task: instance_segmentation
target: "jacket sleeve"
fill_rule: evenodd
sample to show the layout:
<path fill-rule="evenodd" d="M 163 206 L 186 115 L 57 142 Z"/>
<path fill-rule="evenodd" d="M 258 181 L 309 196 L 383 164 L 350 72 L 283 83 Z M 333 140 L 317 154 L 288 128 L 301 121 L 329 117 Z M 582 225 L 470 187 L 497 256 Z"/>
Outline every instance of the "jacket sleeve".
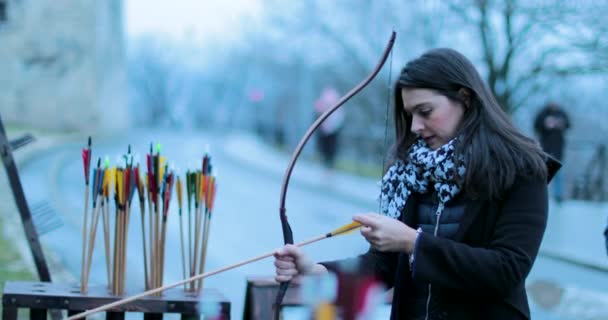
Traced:
<path fill-rule="evenodd" d="M 538 135 L 542 134 L 545 130 L 544 124 L 545 116 L 545 112 L 544 110 L 540 112 L 539 112 L 535 118 L 534 125 L 534 130 Z"/>
<path fill-rule="evenodd" d="M 475 247 L 449 239 L 438 238 L 423 232 L 419 237 L 413 276 L 417 280 L 457 290 L 474 291 L 484 294 L 506 295 L 515 287 L 522 284 L 531 269 L 539 249 L 546 225 L 548 206 L 546 182 L 539 180 L 519 179 L 505 197 L 498 215 L 489 244 L 485 247 Z"/>
<path fill-rule="evenodd" d="M 394 285 L 395 276 L 399 254 L 394 252 L 381 252 L 370 247 L 370 248 L 366 253 L 354 258 L 340 260 L 334 261 L 320 262 L 320 264 L 326 267 L 331 272 L 337 273 L 341 270 L 351 269 L 354 268 L 359 272 L 369 274 L 373 274 L 383 281 L 386 288 L 392 288 Z"/>
<path fill-rule="evenodd" d="M 564 112 L 562 112 L 564 121 L 565 122 L 564 126 L 564 130 L 569 129 L 570 129 L 570 121 L 568 115 Z"/>

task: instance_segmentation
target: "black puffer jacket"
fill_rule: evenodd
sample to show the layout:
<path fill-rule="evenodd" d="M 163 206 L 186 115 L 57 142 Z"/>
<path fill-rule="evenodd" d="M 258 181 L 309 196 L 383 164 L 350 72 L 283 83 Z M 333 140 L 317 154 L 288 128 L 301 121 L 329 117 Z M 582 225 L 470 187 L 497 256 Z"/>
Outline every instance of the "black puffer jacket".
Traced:
<path fill-rule="evenodd" d="M 464 193 L 464 213 L 453 238 L 436 237 L 426 232 L 421 233 L 417 242 L 414 270 L 410 270 L 408 254 L 395 252 L 381 252 L 372 248 L 352 262 L 364 266 L 383 280 L 389 289 L 394 286 L 391 319 L 407 319 L 415 303 L 412 295 L 414 283 L 430 283 L 433 288 L 439 288 L 438 298 L 441 303 L 441 310 L 451 320 L 502 320 L 529 319 L 530 315 L 525 286 L 525 279 L 531 269 L 538 252 L 546 226 L 548 203 L 546 180 L 520 176 L 500 201 L 482 196 L 472 197 Z M 407 201 L 400 220 L 413 228 L 417 228 L 419 196 L 412 195 Z M 322 263 L 330 270 L 336 271 L 340 261 Z"/>
<path fill-rule="evenodd" d="M 464 213 L 464 207 L 465 204 L 463 196 L 458 196 L 446 204 L 444 209 L 440 216 L 436 214 L 438 206 L 438 200 L 435 193 L 430 192 L 420 197 L 417 216 L 418 224 L 423 232 L 437 236 L 442 238 L 453 239 L 456 234 Z M 440 300 L 439 288 L 434 288 L 431 286 L 429 295 L 429 284 L 423 282 L 413 281 L 413 304 L 407 319 L 419 320 L 417 319 L 438 320 L 448 319 Z"/>

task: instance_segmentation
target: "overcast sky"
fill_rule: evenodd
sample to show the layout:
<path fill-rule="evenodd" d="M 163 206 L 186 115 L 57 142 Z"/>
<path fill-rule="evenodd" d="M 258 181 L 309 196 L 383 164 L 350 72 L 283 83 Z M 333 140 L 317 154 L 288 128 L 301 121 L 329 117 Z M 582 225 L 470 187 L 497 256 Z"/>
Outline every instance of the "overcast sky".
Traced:
<path fill-rule="evenodd" d="M 150 34 L 171 38 L 177 40 L 188 38 L 205 41 L 212 40 L 216 38 L 233 38 L 235 27 L 242 21 L 244 17 L 257 17 L 262 7 L 261 0 L 177 0 L 170 1 L 162 0 L 126 0 L 124 10 L 126 32 L 128 37 Z"/>

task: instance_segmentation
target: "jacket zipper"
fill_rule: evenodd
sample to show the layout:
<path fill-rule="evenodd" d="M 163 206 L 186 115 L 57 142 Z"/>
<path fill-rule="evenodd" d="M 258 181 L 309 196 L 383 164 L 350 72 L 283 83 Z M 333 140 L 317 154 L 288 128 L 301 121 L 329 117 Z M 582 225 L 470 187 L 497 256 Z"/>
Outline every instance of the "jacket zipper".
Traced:
<path fill-rule="evenodd" d="M 444 208 L 441 209 L 443 210 L 439 210 L 439 206 L 436 213 L 436 221 L 433 235 L 436 237 L 438 236 L 438 231 L 440 219 Z M 425 320 L 428 320 L 429 314 L 429 310 L 431 298 L 431 285 L 429 282 L 428 287 L 428 294 L 426 303 L 426 307 Z M 438 206 L 444 205 L 440 202 Z"/>

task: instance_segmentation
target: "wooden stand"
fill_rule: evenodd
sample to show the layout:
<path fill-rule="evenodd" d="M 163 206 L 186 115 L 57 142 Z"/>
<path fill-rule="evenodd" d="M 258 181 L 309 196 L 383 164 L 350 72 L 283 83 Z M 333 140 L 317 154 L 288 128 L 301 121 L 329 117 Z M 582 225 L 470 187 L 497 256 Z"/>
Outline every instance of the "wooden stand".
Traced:
<path fill-rule="evenodd" d="M 16 320 L 19 307 L 30 309 L 30 320 L 47 320 L 47 310 L 67 310 L 68 316 L 109 303 L 119 300 L 124 297 L 109 295 L 107 287 L 97 286 L 90 286 L 87 294 L 81 294 L 79 285 L 69 285 L 44 282 L 17 282 L 9 281 L 5 284 L 2 301 L 3 307 L 2 320 Z M 106 320 L 121 320 L 125 318 L 125 312 L 142 312 L 145 320 L 153 320 L 162 319 L 164 313 L 181 313 L 181 319 L 199 319 L 201 314 L 205 315 L 204 310 L 199 310 L 199 303 L 218 303 L 220 307 L 220 315 L 218 319 L 230 319 L 230 303 L 221 293 L 213 289 L 205 289 L 200 295 L 184 292 L 182 288 L 176 288 L 165 291 L 161 297 L 151 296 L 117 307 L 106 313 Z"/>
<path fill-rule="evenodd" d="M 243 320 L 264 320 L 273 319 L 273 307 L 277 293 L 280 285 L 270 277 L 252 277 L 247 279 L 247 284 Z M 282 306 L 291 305 L 299 305 L 301 300 L 299 289 L 298 291 L 299 286 L 292 284 L 287 291 L 283 301 Z"/>
<path fill-rule="evenodd" d="M 243 320 L 264 320 L 273 319 L 273 306 L 275 302 L 276 295 L 280 285 L 271 277 L 251 277 L 247 279 L 247 284 Z M 289 312 L 287 308 L 294 308 L 305 307 L 302 301 L 301 293 L 299 285 L 291 284 L 283 300 L 281 307 L 282 318 L 289 316 Z M 394 291 L 390 290 L 386 294 L 384 307 L 386 311 L 386 318 L 389 318 L 393 292 Z"/>

